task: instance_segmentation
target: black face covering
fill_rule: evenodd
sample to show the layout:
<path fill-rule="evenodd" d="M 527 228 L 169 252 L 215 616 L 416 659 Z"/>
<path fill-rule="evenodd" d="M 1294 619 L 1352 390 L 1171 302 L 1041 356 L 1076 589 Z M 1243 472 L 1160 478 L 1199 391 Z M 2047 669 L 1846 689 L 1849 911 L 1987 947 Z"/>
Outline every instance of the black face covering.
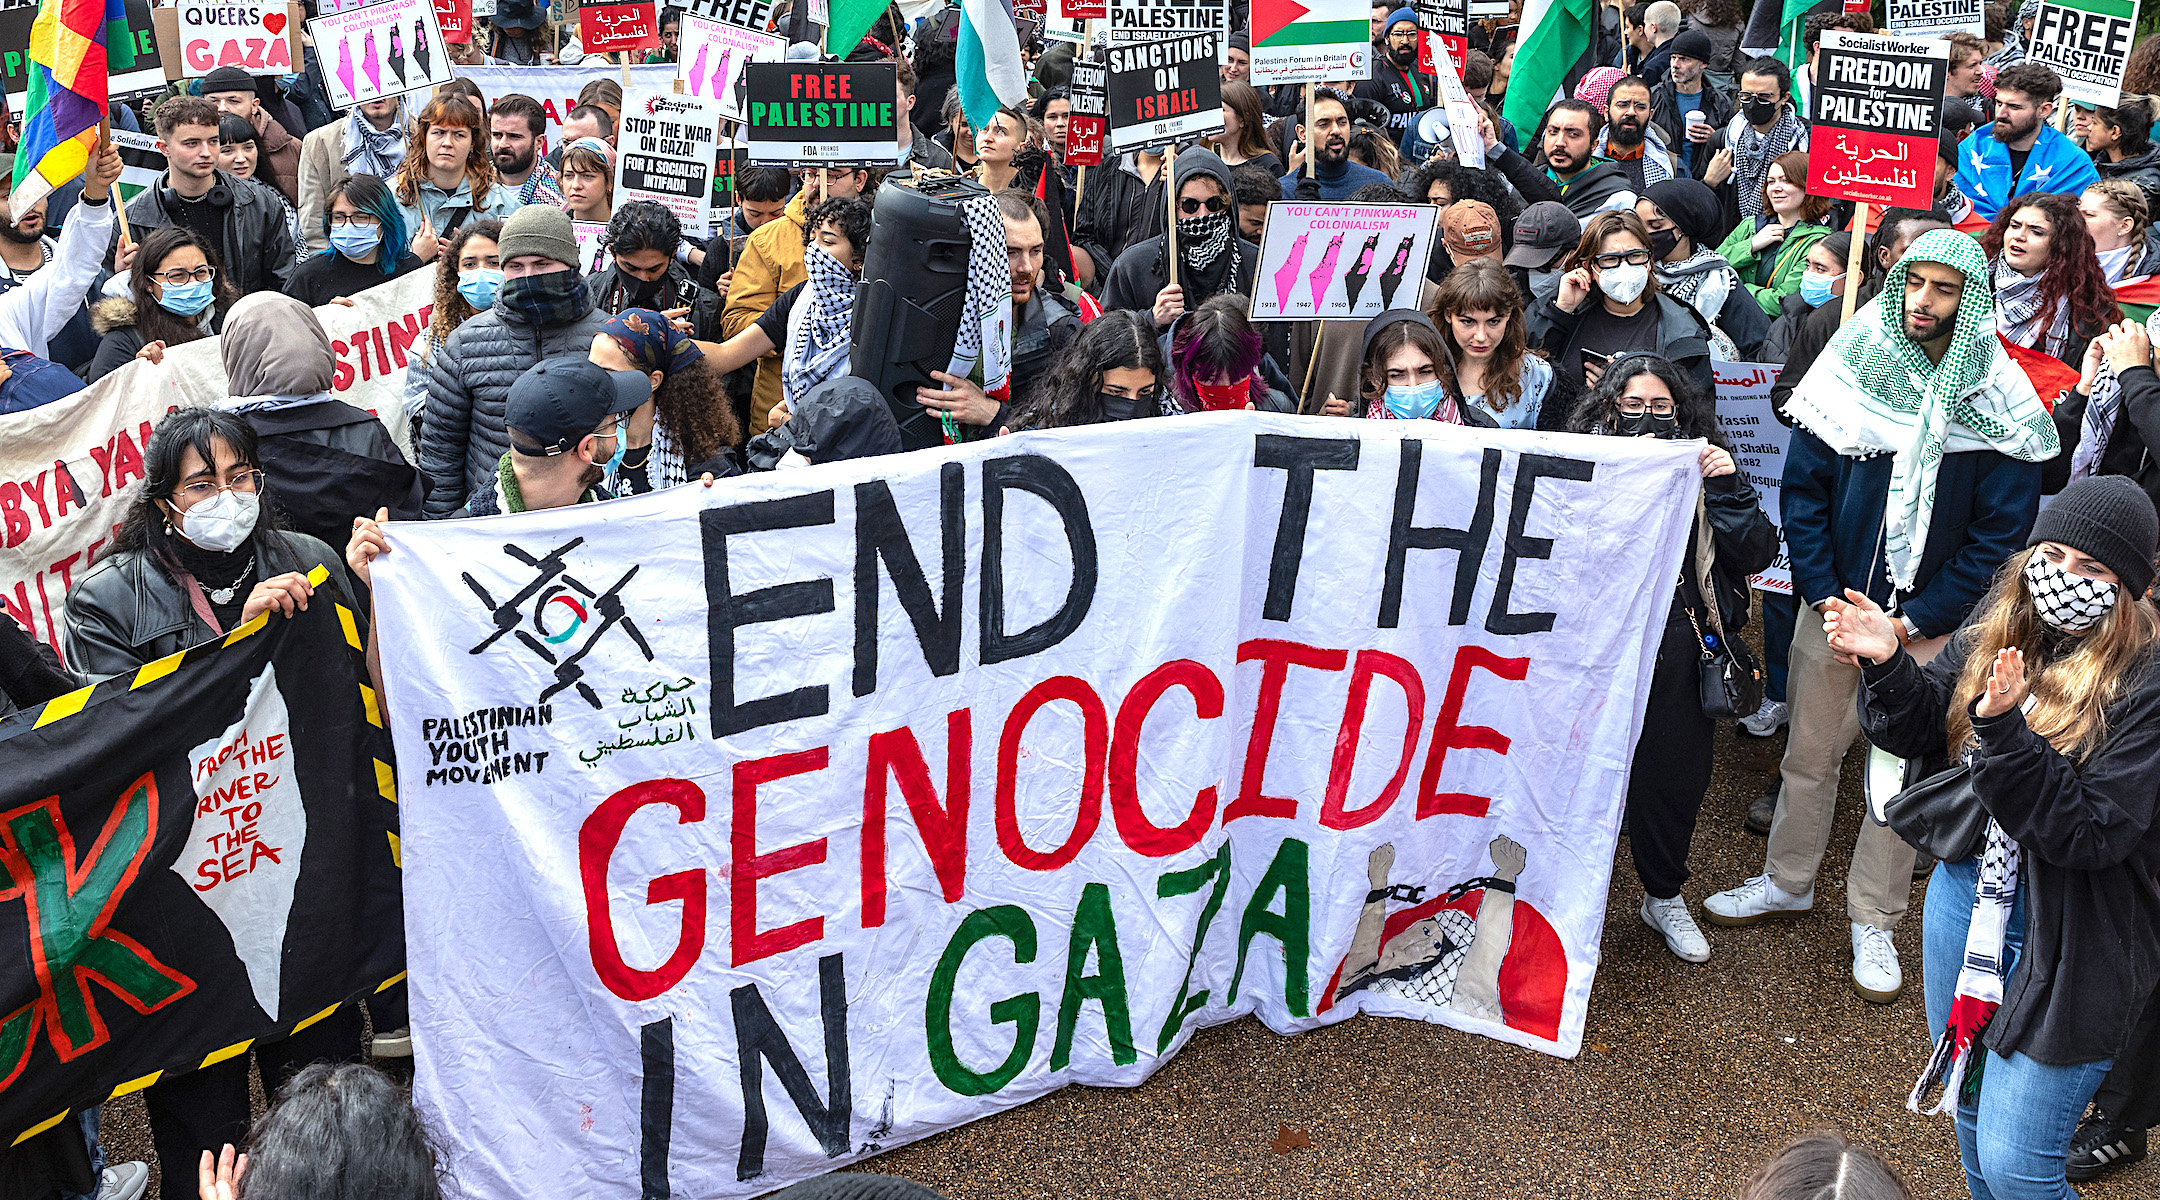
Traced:
<path fill-rule="evenodd" d="M 667 275 L 663 274 L 659 279 L 649 280 L 640 279 L 625 272 L 623 276 L 623 282 L 628 285 L 626 291 L 630 302 L 629 307 L 656 308 L 658 300 L 667 281 Z"/>
<path fill-rule="evenodd" d="M 1777 118 L 1780 105 L 1774 102 L 1748 101 L 1742 104 L 1743 115 L 1750 124 L 1758 126 L 1768 125 Z"/>
<path fill-rule="evenodd" d="M 1104 392 L 1099 392 L 1096 396 L 1105 421 L 1125 421 L 1152 414 L 1153 403 L 1149 400 Z"/>
<path fill-rule="evenodd" d="M 1651 248 L 1654 261 L 1661 263 L 1671 254 L 1677 245 L 1679 237 L 1676 231 L 1668 229 L 1651 232 Z"/>
<path fill-rule="evenodd" d="M 1632 415 L 1621 413 L 1614 431 L 1622 436 L 1639 436 L 1647 434 L 1663 440 L 1672 440 L 1678 436 L 1677 413 L 1658 415 L 1646 409 L 1643 413 Z"/>

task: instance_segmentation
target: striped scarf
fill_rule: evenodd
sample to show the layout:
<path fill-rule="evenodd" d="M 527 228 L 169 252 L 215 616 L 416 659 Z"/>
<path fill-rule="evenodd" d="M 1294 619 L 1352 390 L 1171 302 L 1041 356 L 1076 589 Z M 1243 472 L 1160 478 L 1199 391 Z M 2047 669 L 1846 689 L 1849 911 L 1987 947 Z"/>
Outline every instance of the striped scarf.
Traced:
<path fill-rule="evenodd" d="M 344 140 L 346 148 L 341 160 L 350 175 L 369 174 L 388 182 L 403 160 L 406 150 L 406 112 L 401 103 L 388 130 L 376 130 L 356 105 L 351 111 Z"/>
<path fill-rule="evenodd" d="M 823 247 L 813 243 L 805 247 L 804 262 L 808 278 L 788 324 L 788 343 L 784 352 L 782 371 L 784 397 L 792 407 L 816 384 L 847 373 L 851 345 L 849 336 L 858 281 L 855 276 Z"/>
<path fill-rule="evenodd" d="M 1940 1098 L 1922 1115 L 1935 1115 L 1954 1111 L 1960 1101 L 1978 1098 L 1986 1050 L 1979 1038 L 2002 1003 L 2005 982 L 2004 943 L 2017 891 L 2020 866 L 2020 848 L 1991 817 L 1988 824 L 1965 949 L 1948 1021 L 1923 1072 L 1908 1095 L 1907 1110 L 1920 1114 L 1924 1096 L 1934 1085 L 1941 1084 Z"/>
<path fill-rule="evenodd" d="M 1775 159 L 1796 148 L 1805 148 L 1806 130 L 1791 105 L 1782 105 L 1777 119 L 1766 134 L 1757 132 L 1743 115 L 1735 115 L 1727 128 L 1727 143 L 1733 150 L 1733 184 L 1739 209 L 1745 219 L 1763 215 L 1762 186 L 1768 167 Z"/>

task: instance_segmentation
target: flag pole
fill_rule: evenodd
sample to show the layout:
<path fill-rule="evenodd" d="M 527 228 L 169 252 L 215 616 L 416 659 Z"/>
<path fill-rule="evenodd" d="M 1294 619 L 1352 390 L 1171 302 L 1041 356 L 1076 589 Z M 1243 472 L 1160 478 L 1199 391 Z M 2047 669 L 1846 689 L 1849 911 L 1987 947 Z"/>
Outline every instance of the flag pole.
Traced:
<path fill-rule="evenodd" d="M 1165 184 L 1167 224 L 1166 228 L 1168 256 L 1168 285 L 1175 285 L 1177 281 L 1178 254 L 1176 220 L 1177 199 L 1174 160 L 1166 151 L 1164 164 L 1161 169 Z"/>
<path fill-rule="evenodd" d="M 1305 160 L 1304 168 L 1308 178 L 1315 177 L 1314 165 L 1315 155 L 1313 142 L 1314 120 L 1315 85 L 1309 81 L 1305 86 L 1304 106 Z"/>
<path fill-rule="evenodd" d="M 1869 205 L 1865 202 L 1858 202 L 1856 209 L 1847 261 L 1846 286 L 1841 306 L 1840 323 L 1851 319 L 1855 310 Z"/>
<path fill-rule="evenodd" d="M 125 204 L 119 192 L 118 180 L 115 180 L 108 198 L 113 207 L 118 223 L 121 245 L 125 246 L 133 241 Z M 100 121 L 99 149 L 100 153 L 111 148 L 111 120 L 109 114 Z"/>

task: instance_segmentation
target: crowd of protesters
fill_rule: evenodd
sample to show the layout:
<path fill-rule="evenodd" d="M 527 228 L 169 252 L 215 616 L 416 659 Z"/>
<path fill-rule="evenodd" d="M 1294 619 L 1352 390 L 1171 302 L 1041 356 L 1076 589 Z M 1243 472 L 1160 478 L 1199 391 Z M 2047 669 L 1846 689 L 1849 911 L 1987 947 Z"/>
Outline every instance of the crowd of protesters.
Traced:
<path fill-rule="evenodd" d="M 909 21 L 895 5 L 843 59 L 896 63 L 902 127 L 890 168 L 739 170 L 710 236 L 693 239 L 665 206 L 613 196 L 622 89 L 601 70 L 556 125 L 534 96 L 484 97 L 467 81 L 332 112 L 316 65 L 280 78 L 225 66 L 114 122 L 154 132 L 163 170 L 114 220 L 120 153 L 98 154 L 80 182 L 20 212 L 0 194 L 0 414 L 35 408 L 186 342 L 218 337 L 229 398 L 166 416 L 147 445 L 142 497 L 65 598 L 65 669 L 0 621 L 1 713 L 208 640 L 260 615 L 363 594 L 388 521 L 521 514 L 809 463 L 903 453 L 902 412 L 851 370 L 852 323 L 881 191 L 964 174 L 995 196 L 1009 265 L 1013 369 L 1004 387 L 941 372 L 915 399 L 955 440 L 1227 410 L 1700 441 L 1696 533 L 1667 608 L 1624 807 L 1643 920 L 1687 963 L 1713 956 L 1706 930 L 1812 915 L 1852 748 L 1861 738 L 1933 775 L 1985 832 L 1957 855 L 1898 826 L 1865 819 L 1842 873 L 1855 993 L 1888 1005 L 1907 982 L 1895 935 L 1925 874 L 1920 958 L 1932 1054 L 1913 1103 L 1942 1090 L 1975 1200 L 2068 1196 L 2070 1182 L 2141 1160 L 2160 1111 L 2160 622 L 2154 607 L 2160 380 L 2132 288 L 2160 270 L 2160 37 L 2139 43 L 2115 107 L 2070 104 L 2055 72 L 2025 56 L 2037 5 L 1990 6 L 1990 37 L 1955 34 L 1930 207 L 1869 213 L 1809 191 L 1807 101 L 1824 32 L 1874 30 L 1870 15 L 1817 5 L 1794 63 L 1749 47 L 1742 4 L 1604 3 L 1586 69 L 1525 129 L 1503 117 L 1516 27 L 1473 21 L 1461 71 L 1488 165 L 1471 167 L 1424 116 L 1443 104 L 1438 78 L 1419 70 L 1417 14 L 1375 4 L 1371 77 L 1312 89 L 1254 83 L 1246 34 L 1229 39 L 1220 134 L 1077 166 L 1066 161 L 1072 44 L 1027 45 L 1030 97 L 971 124 L 954 83 L 953 11 Z M 410 1055 L 401 987 L 370 1000 L 371 1047 L 352 1008 L 297 1035 L 145 1090 L 165 1177 L 202 1158 L 202 1194 L 436 1195 L 434 1155 L 394 1086 L 350 1059 Z M 1362 322 L 1248 320 L 1269 203 L 1438 204 L 1440 239 L 1401 306 Z M 1766 695 L 1738 732 L 1785 739 L 1781 768 L 1745 823 L 1768 840 L 1762 872 L 1691 906 L 1682 893 L 1717 730 L 1699 687 L 1706 646 L 1758 644 Z M 312 311 L 413 273 L 431 272 L 433 311 L 405 381 L 406 448 L 371 414 L 332 398 L 333 349 Z M 1715 362 L 1770 363 L 1789 442 L 1774 526 L 1718 421 Z M 139 1195 L 142 1164 L 103 1168 L 93 1113 L 11 1152 L 22 1195 Z M 1866 1151 L 1823 1137 L 1797 1145 L 1749 1181 L 1747 1196 L 1903 1196 L 1895 1175 Z M 592 62 L 528 0 L 500 0 L 475 43 L 453 48 L 464 65 Z M 368 1138 L 371 1175 L 310 1181 L 312 1146 Z M 250 1059 L 279 1102 L 248 1137 Z M 1781 525 L 1792 593 L 1750 590 L 1778 551 Z M 679 14 L 647 61 L 674 61 Z M 604 226 L 596 256 L 576 225 Z"/>

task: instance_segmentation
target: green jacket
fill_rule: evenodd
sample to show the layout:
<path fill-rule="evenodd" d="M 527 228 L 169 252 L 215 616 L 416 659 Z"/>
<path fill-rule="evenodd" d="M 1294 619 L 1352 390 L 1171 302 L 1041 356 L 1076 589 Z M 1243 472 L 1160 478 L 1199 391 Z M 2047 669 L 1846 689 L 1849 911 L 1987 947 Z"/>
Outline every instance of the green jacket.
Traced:
<path fill-rule="evenodd" d="M 1758 257 L 1750 242 L 1761 226 L 1752 220 L 1742 220 L 1717 251 L 1735 269 L 1765 312 L 1773 318 L 1781 315 L 1780 300 L 1799 291 L 1808 249 L 1834 231 L 1828 226 L 1815 223 L 1802 223 L 1795 226 L 1775 249 L 1776 254 L 1768 285 L 1756 285 Z"/>

